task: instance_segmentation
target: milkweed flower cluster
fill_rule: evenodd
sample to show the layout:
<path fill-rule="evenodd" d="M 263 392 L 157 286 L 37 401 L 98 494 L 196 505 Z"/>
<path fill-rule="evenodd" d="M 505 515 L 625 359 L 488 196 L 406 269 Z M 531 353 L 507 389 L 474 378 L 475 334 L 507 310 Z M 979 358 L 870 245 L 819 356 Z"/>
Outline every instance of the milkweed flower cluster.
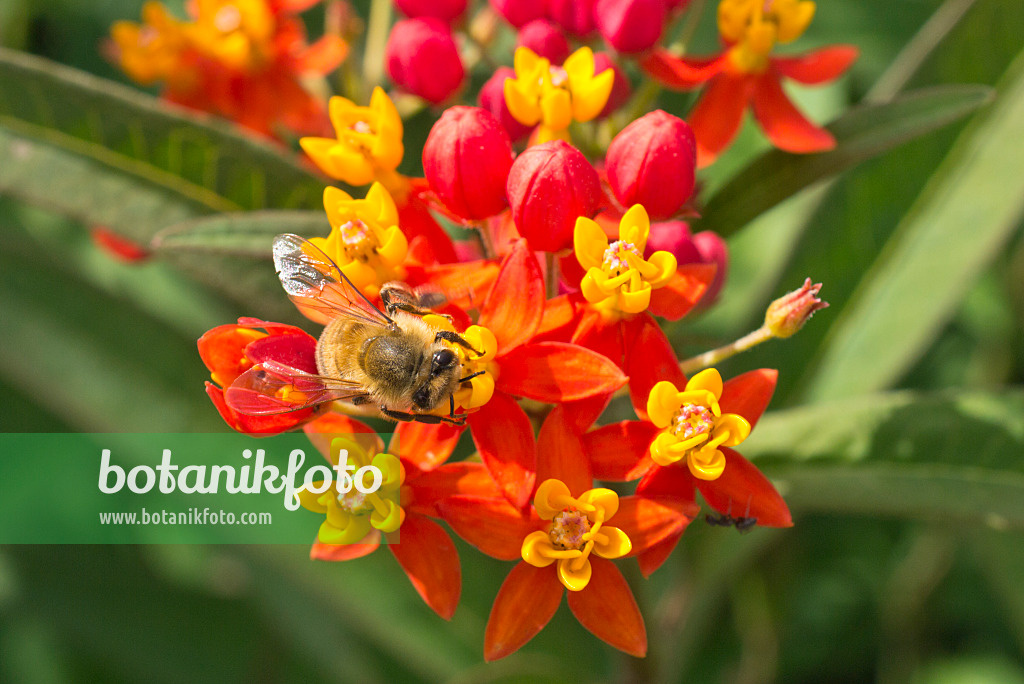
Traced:
<path fill-rule="evenodd" d="M 409 156 L 399 109 L 382 87 L 365 104 L 336 95 L 327 106 L 335 135 L 304 138 L 300 146 L 319 169 L 349 188 L 326 188 L 324 232 L 307 240 L 282 235 L 274 254 L 287 293 L 304 316 L 329 327 L 342 309 L 355 306 L 360 326 L 386 319 L 383 312 L 415 318 L 435 344 L 430 378 L 458 369 L 441 402 L 420 410 L 414 400 L 428 385 L 410 385 L 405 405 L 384 406 L 381 392 L 358 385 L 366 370 L 344 372 L 324 360 L 323 344 L 298 328 L 249 318 L 210 330 L 198 344 L 211 376 L 206 391 L 231 428 L 256 435 L 302 428 L 332 464 L 338 457 L 329 435 L 344 434 L 357 462 L 380 464 L 387 487 L 375 500 L 306 492 L 301 503 L 325 517 L 311 552 L 315 559 L 345 561 L 373 553 L 384 539 L 423 600 L 443 618 L 451 618 L 459 602 L 462 569 L 449 530 L 486 555 L 515 563 L 496 597 L 483 639 L 487 660 L 512 654 L 545 627 L 565 596 L 578 621 L 600 639 L 635 657 L 647 653 L 646 623 L 620 567 L 635 560 L 646 577 L 663 565 L 700 509 L 697 498 L 737 527 L 792 525 L 788 506 L 767 478 L 737 451 L 755 427 L 776 388 L 777 372 L 760 368 L 726 380 L 712 367 L 687 377 L 663 326 L 713 304 L 728 269 L 728 248 L 715 233 L 689 233 L 697 166 L 724 148 L 723 125 L 708 133 L 707 114 L 739 78 L 756 80 L 729 112 L 752 105 L 775 143 L 789 148 L 759 99 L 784 72 L 812 78 L 813 63 L 786 71 L 769 52 L 807 29 L 813 2 L 723 0 L 717 19 L 728 49 L 701 72 L 712 80 L 692 124 L 666 111 L 639 112 L 614 135 L 595 136 L 596 121 L 622 105 L 615 92 L 622 73 L 606 56 L 572 44 L 599 34 L 620 59 L 634 59 L 644 71 L 673 86 L 698 67 L 658 46 L 669 22 L 686 11 L 687 2 L 604 0 L 581 2 L 506 0 L 490 4 L 519 33 L 517 49 L 481 90 L 481 106 L 453 105 L 439 114 L 420 153 L 423 178 L 398 171 Z M 388 70 L 395 84 L 431 103 L 451 102 L 463 86 L 463 55 L 448 44 L 474 28 L 465 2 L 404 2 L 387 47 Z M 763 339 L 793 334 L 822 303 L 809 283 L 771 308 Z M 399 420 L 388 447 L 357 416 L 375 415 L 378 404 L 384 416 Z M 601 419 L 611 401 L 627 398 L 636 419 L 607 423 Z M 457 445 L 471 446 L 472 458 L 453 460 Z M 394 280 L 408 293 L 395 309 Z M 476 33 L 476 50 L 488 48 L 490 37 Z M 588 145 L 572 144 L 580 129 Z M 416 60 L 420 48 L 437 58 Z"/>

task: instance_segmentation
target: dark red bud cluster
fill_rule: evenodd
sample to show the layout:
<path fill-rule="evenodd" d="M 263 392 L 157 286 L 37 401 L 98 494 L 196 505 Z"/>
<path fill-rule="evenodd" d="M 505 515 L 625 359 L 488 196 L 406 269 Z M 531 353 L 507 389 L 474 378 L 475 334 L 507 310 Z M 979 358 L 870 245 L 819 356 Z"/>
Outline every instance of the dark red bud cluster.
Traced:
<path fill-rule="evenodd" d="M 504 83 L 507 78 L 515 78 L 515 71 L 509 67 L 499 67 L 494 74 L 482 87 L 478 97 L 478 102 L 481 107 L 487 110 L 497 118 L 513 142 L 518 142 L 526 139 L 533 128 L 521 123 L 513 117 L 507 106 L 504 96 Z"/>
<path fill-rule="evenodd" d="M 714 279 L 700 301 L 699 306 L 704 309 L 717 299 L 727 275 L 729 262 L 727 244 L 718 234 L 711 231 L 705 231 L 695 234 L 691 234 L 688 224 L 681 220 L 652 223 L 645 253 L 645 257 L 657 251 L 667 251 L 675 255 L 679 265 L 698 263 L 707 264 L 715 264 L 717 268 Z"/>
<path fill-rule="evenodd" d="M 410 18 L 424 18 L 429 17 L 436 18 L 451 24 L 461 17 L 465 13 L 467 6 L 467 0 L 394 0 L 395 4 L 401 12 Z"/>
<path fill-rule="evenodd" d="M 522 26 L 519 30 L 517 41 L 517 45 L 526 47 L 538 55 L 547 59 L 553 64 L 561 64 L 570 55 L 570 46 L 562 30 L 552 21 L 545 19 L 536 19 Z"/>
<path fill-rule="evenodd" d="M 467 220 L 479 220 L 498 214 L 506 208 L 506 184 L 513 161 L 511 143 L 507 134 L 497 119 L 489 112 L 478 107 L 458 106 L 449 108 L 433 126 L 426 141 L 422 157 L 424 172 L 432 190 L 451 212 Z"/>

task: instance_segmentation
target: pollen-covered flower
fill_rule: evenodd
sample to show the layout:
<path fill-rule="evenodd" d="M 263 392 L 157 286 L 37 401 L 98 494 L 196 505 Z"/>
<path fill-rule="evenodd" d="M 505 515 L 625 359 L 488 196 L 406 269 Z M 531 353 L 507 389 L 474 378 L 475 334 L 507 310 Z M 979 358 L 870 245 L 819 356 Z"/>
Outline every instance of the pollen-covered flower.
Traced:
<path fill-rule="evenodd" d="M 521 123 L 531 126 L 540 124 L 536 142 L 541 143 L 558 138 L 568 140 L 568 126 L 574 121 L 586 122 L 596 118 L 605 107 L 614 82 L 614 73 L 609 69 L 595 75 L 594 53 L 587 47 L 580 48 L 566 59 L 562 66 L 555 66 L 525 47 L 518 47 L 514 57 L 515 79 L 506 80 L 504 86 L 505 99 L 510 112 Z"/>
<path fill-rule="evenodd" d="M 711 58 L 678 58 L 664 50 L 655 50 L 642 63 L 646 72 L 670 88 L 691 89 L 707 81 L 707 87 L 689 118 L 697 138 L 699 166 L 710 164 L 731 142 L 741 127 L 743 114 L 749 105 L 765 134 L 776 147 L 790 152 L 805 153 L 831 149 L 836 142 L 830 133 L 807 120 L 795 107 L 783 90 L 781 81 L 784 76 L 806 85 L 816 85 L 828 82 L 840 76 L 856 60 L 857 50 L 854 46 L 834 46 L 800 56 L 778 57 L 771 54 L 777 44 L 793 42 L 806 30 L 815 12 L 815 2 L 805 0 L 721 0 L 718 10 L 718 28 L 726 49 Z"/>
<path fill-rule="evenodd" d="M 737 414 L 723 413 L 719 403 L 723 389 L 722 377 L 716 369 L 705 369 L 689 380 L 683 390 L 679 391 L 671 382 L 663 381 L 655 385 L 648 400 L 647 412 L 653 425 L 662 429 L 651 445 L 651 457 L 657 465 L 667 466 L 684 460 L 694 477 L 704 480 L 713 480 L 720 477 L 725 467 L 725 457 L 720 448 L 736 446 L 745 440 L 751 429 L 749 422 Z"/>
<path fill-rule="evenodd" d="M 340 545 L 361 542 L 373 529 L 387 534 L 396 532 L 404 521 L 405 513 L 400 504 L 400 489 L 405 480 L 405 471 L 397 457 L 388 453 L 369 453 L 356 441 L 343 437 L 332 439 L 328 461 L 334 466 L 339 464 L 340 454 L 345 453 L 345 463 L 354 467 L 354 475 L 346 479 L 338 470 L 332 481 L 318 481 L 299 491 L 300 504 L 308 510 L 327 515 L 316 536 L 319 542 L 331 545 Z M 380 486 L 373 490 L 372 474 L 363 469 L 367 466 L 374 466 L 381 474 Z"/>
<path fill-rule="evenodd" d="M 590 555 L 608 559 L 619 558 L 629 553 L 632 547 L 629 537 L 620 529 L 607 524 L 618 510 L 619 500 L 615 491 L 603 488 L 587 490 L 577 498 L 572 496 L 568 488 L 561 480 L 549 479 L 539 485 L 534 501 L 535 510 L 542 520 L 551 521 L 548 529 L 533 532 L 522 541 L 522 559 L 534 567 L 542 568 L 556 563 L 558 580 L 570 591 L 581 591 L 588 585 L 592 574 Z"/>
<path fill-rule="evenodd" d="M 206 382 L 206 392 L 227 424 L 237 431 L 249 434 L 277 434 L 294 428 L 313 418 L 319 411 L 313 407 L 269 415 L 251 415 L 239 412 L 229 406 L 225 399 L 225 390 L 243 373 L 256 364 L 272 361 L 297 370 L 317 374 L 315 355 L 316 339 L 297 327 L 250 318 L 240 318 L 237 325 L 222 325 L 208 331 L 198 341 L 198 350 L 204 363 L 211 373 L 211 382 Z"/>
<path fill-rule="evenodd" d="M 646 310 L 651 300 L 651 291 L 667 284 L 676 271 L 677 265 L 676 258 L 669 252 L 656 252 L 645 259 L 643 255 L 650 229 L 649 217 L 643 206 L 638 204 L 630 208 L 620 221 L 619 239 L 611 243 L 599 225 L 589 218 L 581 217 L 577 220 L 574 235 L 574 246 L 577 259 L 586 272 L 581 284 L 581 292 L 586 300 L 605 311 L 612 317 L 622 314 L 635 314 Z"/>
<path fill-rule="evenodd" d="M 463 377 L 469 377 L 453 395 L 456 406 L 465 409 L 476 409 L 487 403 L 494 394 L 495 380 L 499 372 L 498 367 L 494 360 L 498 346 L 494 335 L 488 328 L 478 325 L 472 325 L 459 335 L 474 349 L 470 350 L 457 343 L 449 343 L 448 346 L 457 354 L 462 365 Z M 423 317 L 424 321 L 436 329 L 455 332 L 451 321 L 441 316 L 431 314 Z M 446 414 L 449 409 L 447 405 L 438 408 L 438 414 Z"/>
<path fill-rule="evenodd" d="M 303 149 L 320 169 L 329 176 L 354 186 L 365 185 L 393 174 L 404 154 L 402 121 L 393 103 L 382 88 L 375 87 L 368 107 L 362 107 L 345 98 L 338 96 L 332 97 L 329 104 L 330 119 L 337 135 L 334 139 L 310 137 L 303 138 L 299 141 Z"/>
<path fill-rule="evenodd" d="M 360 422 L 337 413 L 328 413 L 303 428 L 311 441 L 332 465 L 337 463 L 340 448 L 348 449 L 348 462 L 356 466 L 373 464 L 381 469 L 382 483 L 378 494 L 362 495 L 356 490 L 341 494 L 333 487 L 320 493 L 300 491 L 300 500 L 307 508 L 327 515 L 309 554 L 314 560 L 350 561 L 373 553 L 384 539 L 424 602 L 444 619 L 451 619 L 458 603 L 461 590 L 461 571 L 457 551 L 447 532 L 433 519 L 438 517 L 437 503 L 455 495 L 499 496 L 492 479 L 482 464 L 465 462 L 447 463 L 465 428 L 444 424 L 400 423 L 386 450 L 378 434 Z"/>
<path fill-rule="evenodd" d="M 390 194 L 380 183 L 373 183 L 364 199 L 355 199 L 340 189 L 332 187 L 325 188 L 324 205 L 332 229 L 327 238 L 310 238 L 311 242 L 324 251 L 339 267 L 352 283 L 371 298 L 375 296 L 382 284 L 402 277 L 401 266 L 406 257 L 409 243 L 399 226 L 398 210 Z"/>

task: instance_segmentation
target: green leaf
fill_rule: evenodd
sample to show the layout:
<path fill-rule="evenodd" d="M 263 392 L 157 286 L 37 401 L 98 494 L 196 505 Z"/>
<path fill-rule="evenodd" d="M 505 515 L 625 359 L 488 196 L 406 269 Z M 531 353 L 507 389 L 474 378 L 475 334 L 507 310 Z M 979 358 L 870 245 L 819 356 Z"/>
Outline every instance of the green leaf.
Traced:
<path fill-rule="evenodd" d="M 898 380 L 927 348 L 987 263 L 993 259 L 1024 215 L 1024 177 L 1019 153 L 1012 141 L 1024 138 L 1024 53 L 1020 54 L 997 89 L 999 94 L 994 104 L 972 121 L 929 182 L 921 196 L 901 222 L 870 271 L 866 273 L 830 332 L 809 373 L 806 395 L 818 400 L 879 390 Z"/>
<path fill-rule="evenodd" d="M 766 415 L 740 449 L 776 482 L 790 506 L 797 512 L 818 511 L 875 514 L 1024 528 L 1024 415 L 1024 390 L 1016 389 L 1000 393 L 948 392 L 928 395 L 909 392 L 877 394 Z"/>
<path fill-rule="evenodd" d="M 910 93 L 885 104 L 863 105 L 852 110 L 827 127 L 837 139 L 836 149 L 818 154 L 796 155 L 773 149 L 754 161 L 709 200 L 702 210 L 703 218 L 694 224 L 697 230 L 713 230 L 724 236 L 732 234 L 769 209 L 813 184 L 953 122 L 971 113 L 991 98 L 991 89 L 983 86 L 960 85 L 935 87 Z"/>
<path fill-rule="evenodd" d="M 284 294 L 271 261 L 272 238 L 281 233 L 294 233 L 309 237 L 327 232 L 329 226 L 323 211 L 262 211 L 223 214 L 191 221 L 170 227 L 155 235 L 152 245 L 158 255 L 195 278 L 247 307 L 251 314 L 277 321 L 301 324 L 305 321 Z"/>
<path fill-rule="evenodd" d="M 146 241 L 160 228 L 205 213 L 266 208 L 287 209 L 318 207 L 325 182 L 287 150 L 247 134 L 232 125 L 209 116 L 192 113 L 132 89 L 38 57 L 0 48 L 0 127 L 7 129 L 1 191 L 57 209 L 90 223 L 102 223 L 137 240 Z M 172 210 L 169 216 L 162 216 L 156 205 L 160 197 Z M 53 181 L 60 181 L 63 192 L 54 192 Z M 42 149 L 47 153 L 24 154 Z M 133 182 L 139 185 L 137 197 Z"/>

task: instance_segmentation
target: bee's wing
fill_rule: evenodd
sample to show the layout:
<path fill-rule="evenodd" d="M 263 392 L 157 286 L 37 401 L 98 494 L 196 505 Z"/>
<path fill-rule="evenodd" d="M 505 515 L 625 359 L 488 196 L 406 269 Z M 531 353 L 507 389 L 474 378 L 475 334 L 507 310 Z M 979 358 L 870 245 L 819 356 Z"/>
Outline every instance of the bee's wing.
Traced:
<path fill-rule="evenodd" d="M 343 400 L 366 394 L 366 389 L 358 383 L 340 378 L 328 378 L 307 373 L 273 361 L 267 361 L 256 365 L 240 375 L 225 392 L 225 403 L 237 412 L 247 415 L 270 415 L 290 412 L 336 400 Z"/>
<path fill-rule="evenodd" d="M 342 315 L 374 326 L 390 326 L 394 323 L 389 317 L 374 306 L 351 282 L 328 255 L 308 240 L 293 234 L 283 234 L 276 237 L 273 244 L 273 258 L 281 283 L 289 298 L 305 311 L 311 310 L 323 317 L 322 324 Z"/>

